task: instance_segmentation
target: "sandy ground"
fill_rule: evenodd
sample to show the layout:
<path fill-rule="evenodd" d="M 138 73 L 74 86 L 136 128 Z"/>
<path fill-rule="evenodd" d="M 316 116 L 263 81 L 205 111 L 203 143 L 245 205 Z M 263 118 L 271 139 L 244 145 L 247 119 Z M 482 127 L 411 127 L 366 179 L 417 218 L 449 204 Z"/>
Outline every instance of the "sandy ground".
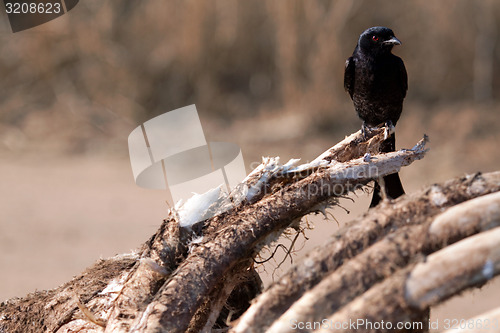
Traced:
<path fill-rule="evenodd" d="M 0 300 L 23 295 L 33 291 L 54 288 L 70 279 L 98 259 L 130 251 L 146 240 L 157 229 L 166 213 L 165 194 L 161 191 L 141 189 L 134 184 L 128 160 L 124 158 L 79 157 L 17 158 L 2 159 L 0 165 L 0 268 Z M 500 292 L 500 280 L 496 279 L 480 290 L 475 290 L 455 298 L 433 310 L 432 321 L 439 320 L 441 326 L 446 318 L 464 319 L 481 313 L 497 305 Z M 311 248 L 327 240 L 326 236 L 334 233 L 339 227 L 333 219 L 326 220 L 321 216 L 309 216 L 308 220 L 316 227 L 306 233 L 310 240 L 299 239 L 295 259 L 299 258 Z M 361 194 L 355 203 L 346 200 L 341 203 L 351 214 L 338 207 L 330 212 L 342 223 L 361 214 L 368 207 L 369 197 Z M 288 259 L 279 270 L 274 270 L 275 262 L 269 262 L 261 271 L 266 284 L 283 273 L 290 264 Z"/>
<path fill-rule="evenodd" d="M 95 160 L 79 157 L 72 159 L 11 159 L 2 161 L 0 165 L 1 182 L 0 193 L 0 268 L 0 299 L 23 295 L 30 291 L 56 287 L 78 273 L 99 258 L 130 251 L 147 239 L 157 228 L 165 215 L 166 207 L 161 191 L 145 190 L 135 186 L 127 160 Z"/>

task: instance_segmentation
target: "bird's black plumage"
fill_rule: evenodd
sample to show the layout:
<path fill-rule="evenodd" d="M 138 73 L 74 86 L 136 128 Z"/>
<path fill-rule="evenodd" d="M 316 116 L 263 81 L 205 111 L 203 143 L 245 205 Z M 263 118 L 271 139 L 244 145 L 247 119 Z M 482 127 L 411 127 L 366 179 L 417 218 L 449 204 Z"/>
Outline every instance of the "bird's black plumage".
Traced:
<path fill-rule="evenodd" d="M 360 36 L 352 56 L 347 59 L 345 68 L 344 81 L 344 86 L 352 98 L 357 114 L 363 121 L 363 126 L 373 127 L 381 124 L 390 122 L 395 126 L 402 112 L 403 102 L 408 88 L 407 79 L 407 73 L 403 61 L 391 52 L 394 45 L 402 44 L 395 36 L 391 29 L 383 27 L 373 27 L 364 31 Z M 387 195 L 392 198 L 396 198 L 405 193 L 397 173 L 384 177 L 384 181 Z M 381 152 L 395 151 L 395 135 L 393 134 L 382 144 Z M 371 206 L 377 205 L 380 200 L 380 187 L 376 182 Z"/>

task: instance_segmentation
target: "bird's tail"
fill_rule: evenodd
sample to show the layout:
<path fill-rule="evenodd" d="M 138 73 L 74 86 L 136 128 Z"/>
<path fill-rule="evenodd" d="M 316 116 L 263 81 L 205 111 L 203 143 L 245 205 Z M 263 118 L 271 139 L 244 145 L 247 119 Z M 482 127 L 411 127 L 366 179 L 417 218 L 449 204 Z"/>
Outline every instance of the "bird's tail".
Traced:
<path fill-rule="evenodd" d="M 383 177 L 385 186 L 385 192 L 390 199 L 395 199 L 405 193 L 398 173 L 394 173 Z M 395 134 L 393 133 L 388 139 L 383 142 L 380 151 L 383 152 L 390 152 L 395 151 Z M 375 180 L 373 195 L 370 207 L 376 206 L 381 200 L 381 189 L 379 183 Z"/>

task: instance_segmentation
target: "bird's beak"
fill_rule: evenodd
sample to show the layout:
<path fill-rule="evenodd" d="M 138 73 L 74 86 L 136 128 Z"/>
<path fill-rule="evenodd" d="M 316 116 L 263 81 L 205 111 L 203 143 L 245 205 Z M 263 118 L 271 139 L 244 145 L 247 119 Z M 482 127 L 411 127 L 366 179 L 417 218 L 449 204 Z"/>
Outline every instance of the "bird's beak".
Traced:
<path fill-rule="evenodd" d="M 388 40 L 384 41 L 383 44 L 390 45 L 400 45 L 403 43 L 400 40 L 393 36 L 394 37 L 392 37 Z"/>

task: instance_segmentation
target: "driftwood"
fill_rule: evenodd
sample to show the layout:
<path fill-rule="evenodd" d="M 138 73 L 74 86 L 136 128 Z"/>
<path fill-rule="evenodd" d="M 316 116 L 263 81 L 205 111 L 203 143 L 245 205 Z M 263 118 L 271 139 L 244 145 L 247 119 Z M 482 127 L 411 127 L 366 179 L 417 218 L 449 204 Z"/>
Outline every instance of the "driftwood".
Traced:
<path fill-rule="evenodd" d="M 300 218 L 312 212 L 323 212 L 348 193 L 365 187 L 370 181 L 394 172 L 424 156 L 426 139 L 421 140 L 414 148 L 378 155 L 379 146 L 391 129 L 381 128 L 368 133 L 356 132 L 309 163 L 297 166 L 297 159 L 281 165 L 278 158 L 267 158 L 232 193 L 218 196 L 207 210 L 212 217 L 183 227 L 179 225 L 180 216 L 190 215 L 182 205 L 171 210 L 158 231 L 134 253 L 99 261 L 82 274 L 57 289 L 31 294 L 21 299 L 12 299 L 0 304 L 0 332 L 212 332 L 288 332 L 321 330 L 321 324 L 346 322 L 358 319 L 412 325 L 399 331 L 426 331 L 426 320 L 429 308 L 465 289 L 482 285 L 498 273 L 500 268 L 498 225 L 500 221 L 500 173 L 470 175 L 422 190 L 392 201 L 384 200 L 381 204 L 339 231 L 331 241 L 311 252 L 266 290 L 262 291 L 254 260 L 262 248 L 270 246 L 288 229 L 301 230 Z M 365 330 L 370 331 L 369 327 L 344 327 L 343 331 Z"/>

